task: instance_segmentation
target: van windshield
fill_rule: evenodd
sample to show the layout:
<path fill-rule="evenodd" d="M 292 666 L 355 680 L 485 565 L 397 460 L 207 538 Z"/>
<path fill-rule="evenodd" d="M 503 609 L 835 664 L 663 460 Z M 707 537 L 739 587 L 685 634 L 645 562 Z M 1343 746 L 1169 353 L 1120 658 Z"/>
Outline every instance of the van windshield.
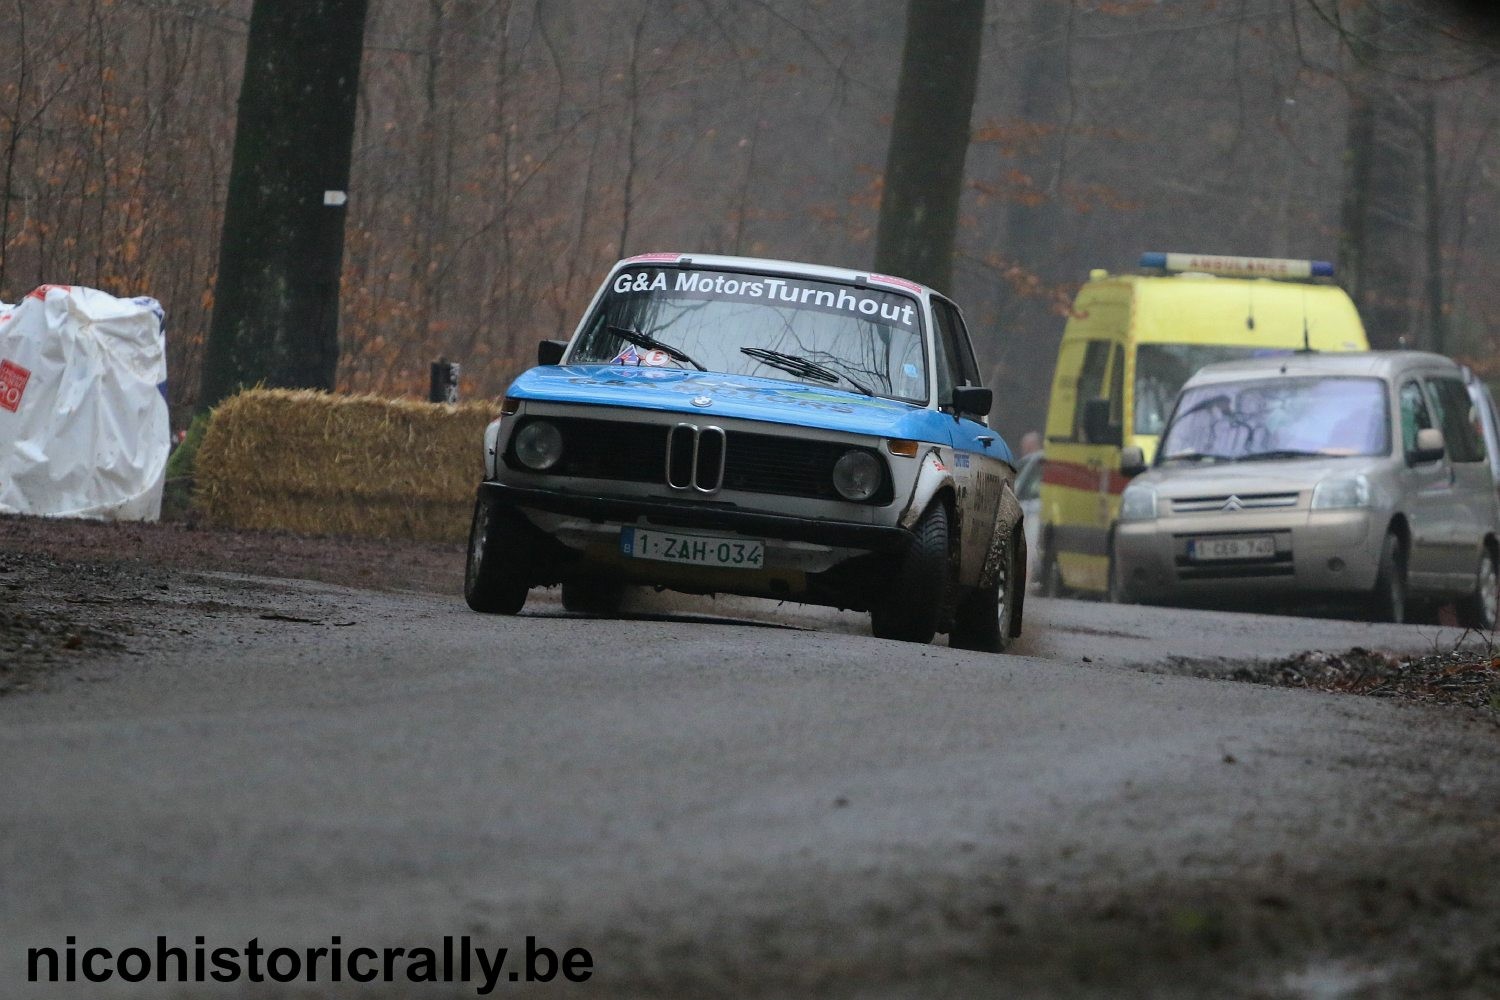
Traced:
<path fill-rule="evenodd" d="M 1213 382 L 1184 390 L 1158 451 L 1158 462 L 1187 461 L 1249 461 L 1321 456 L 1370 456 L 1390 453 L 1390 420 L 1386 384 L 1379 379 L 1359 377 L 1316 377 L 1302 376 L 1238 382 Z"/>
<path fill-rule="evenodd" d="M 1195 344 L 1142 343 L 1137 346 L 1135 368 L 1133 433 L 1140 435 L 1159 435 L 1164 427 L 1176 395 L 1188 378 L 1205 364 L 1292 353 L 1291 349 L 1271 349 L 1260 347 Z"/>
<path fill-rule="evenodd" d="M 919 299 L 893 291 L 794 277 L 757 275 L 734 271 L 646 267 L 624 269 L 614 276 L 575 346 L 569 362 L 654 367 L 683 367 L 845 388 L 915 403 L 927 402 L 927 374 Z"/>

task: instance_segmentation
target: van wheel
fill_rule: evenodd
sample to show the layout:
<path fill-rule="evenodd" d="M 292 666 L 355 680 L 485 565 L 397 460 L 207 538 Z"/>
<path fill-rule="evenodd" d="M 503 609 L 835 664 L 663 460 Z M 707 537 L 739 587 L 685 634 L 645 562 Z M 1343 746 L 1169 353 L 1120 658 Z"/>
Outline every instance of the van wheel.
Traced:
<path fill-rule="evenodd" d="M 1407 620 L 1407 578 L 1405 561 L 1400 539 L 1395 533 L 1388 533 L 1383 543 L 1376 582 L 1371 595 L 1369 609 L 1372 620 L 1381 622 L 1402 623 Z"/>
<path fill-rule="evenodd" d="M 943 620 L 954 584 L 949 539 L 949 518 L 945 504 L 938 500 L 927 509 L 912 531 L 912 541 L 883 599 L 871 609 L 872 632 L 876 637 L 918 643 L 930 643 Z"/>
<path fill-rule="evenodd" d="M 472 610 L 485 613 L 517 614 L 524 605 L 529 587 L 530 562 L 533 556 L 529 523 L 513 510 L 498 508 L 482 493 L 476 502 L 468 546 L 464 591 L 466 602 Z"/>
<path fill-rule="evenodd" d="M 1014 535 L 1007 544 L 996 579 L 990 587 L 971 590 L 958 606 L 949 642 L 952 648 L 998 653 L 1005 651 L 1011 641 L 1018 593 L 1016 588 L 1024 586 L 1024 573 L 1017 558 L 1017 544 Z"/>
<path fill-rule="evenodd" d="M 1065 596 L 1065 587 L 1063 583 L 1058 561 L 1052 550 L 1051 545 L 1045 545 L 1043 553 L 1043 558 L 1040 576 L 1040 586 L 1042 596 L 1053 598 Z"/>
<path fill-rule="evenodd" d="M 564 581 L 561 588 L 561 601 L 564 609 L 570 612 L 601 616 L 611 616 L 618 613 L 623 600 L 625 586 L 621 582 L 588 578 Z"/>
<path fill-rule="evenodd" d="M 1495 552 L 1487 547 L 1481 554 L 1478 566 L 1474 591 L 1459 602 L 1457 607 L 1459 624 L 1463 627 L 1492 633 L 1497 628 L 1497 607 L 1500 603 L 1500 569 L 1497 565 Z"/>
<path fill-rule="evenodd" d="M 1109 563 L 1106 599 L 1109 603 L 1124 604 L 1136 603 L 1129 589 L 1113 540 L 1112 539 L 1109 551 Z"/>

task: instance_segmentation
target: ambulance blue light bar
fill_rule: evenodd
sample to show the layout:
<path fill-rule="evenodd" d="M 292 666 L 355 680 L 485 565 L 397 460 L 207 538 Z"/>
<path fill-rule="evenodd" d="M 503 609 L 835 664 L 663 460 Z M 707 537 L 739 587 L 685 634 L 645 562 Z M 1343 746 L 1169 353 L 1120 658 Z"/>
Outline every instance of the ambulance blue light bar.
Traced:
<path fill-rule="evenodd" d="M 1195 272 L 1234 277 L 1258 277 L 1292 279 L 1306 279 L 1318 277 L 1332 277 L 1334 273 L 1333 264 L 1324 261 L 1266 258 L 1178 253 L 1147 252 L 1140 258 L 1140 267 L 1175 272 Z"/>

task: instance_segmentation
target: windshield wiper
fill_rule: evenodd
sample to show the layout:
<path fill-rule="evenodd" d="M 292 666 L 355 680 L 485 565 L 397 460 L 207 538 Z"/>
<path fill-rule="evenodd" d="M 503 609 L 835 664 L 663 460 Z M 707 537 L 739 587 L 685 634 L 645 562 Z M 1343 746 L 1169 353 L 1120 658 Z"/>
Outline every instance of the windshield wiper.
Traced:
<path fill-rule="evenodd" d="M 1278 449 L 1246 454 L 1238 457 L 1238 461 L 1270 460 L 1309 457 L 1329 457 L 1324 452 L 1313 450 L 1287 449 Z"/>
<path fill-rule="evenodd" d="M 1206 460 L 1221 461 L 1234 461 L 1232 456 L 1213 453 L 1195 452 L 1182 452 L 1163 456 L 1163 461 L 1202 461 Z"/>
<path fill-rule="evenodd" d="M 872 391 L 854 378 L 844 373 L 818 364 L 800 356 L 758 347 L 740 347 L 741 352 L 761 362 L 792 374 L 836 385 L 841 377 L 866 396 L 874 396 Z"/>
<path fill-rule="evenodd" d="M 709 370 L 680 349 L 641 332 L 614 325 L 607 325 L 607 331 L 636 346 L 661 351 L 675 360 L 691 364 L 701 372 Z"/>

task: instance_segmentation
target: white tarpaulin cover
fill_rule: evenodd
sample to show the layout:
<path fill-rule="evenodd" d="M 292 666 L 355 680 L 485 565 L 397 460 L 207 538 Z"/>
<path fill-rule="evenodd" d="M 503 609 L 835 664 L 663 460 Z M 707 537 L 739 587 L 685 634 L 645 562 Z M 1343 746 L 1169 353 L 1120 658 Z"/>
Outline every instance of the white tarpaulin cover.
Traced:
<path fill-rule="evenodd" d="M 121 299 L 84 286 L 40 286 L 16 306 L 0 305 L 0 512 L 129 520 L 157 520 L 170 442 L 169 413 L 163 392 L 167 380 L 162 307 L 152 298 Z"/>

